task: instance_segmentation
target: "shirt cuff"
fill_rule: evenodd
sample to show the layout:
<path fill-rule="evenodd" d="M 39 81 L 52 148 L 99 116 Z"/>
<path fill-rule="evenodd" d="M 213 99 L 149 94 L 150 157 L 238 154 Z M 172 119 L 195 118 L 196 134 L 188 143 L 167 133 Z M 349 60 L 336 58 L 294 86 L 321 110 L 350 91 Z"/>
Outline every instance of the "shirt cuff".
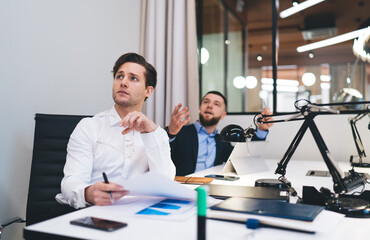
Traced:
<path fill-rule="evenodd" d="M 152 132 L 146 133 L 141 133 L 142 139 L 144 143 L 145 146 L 150 148 L 159 146 L 164 142 L 160 142 L 164 139 L 168 139 L 167 133 L 162 128 L 158 127 L 157 128 L 157 129 Z"/>
<path fill-rule="evenodd" d="M 176 135 L 175 137 L 169 139 L 169 143 L 171 143 L 176 139 Z"/>
<path fill-rule="evenodd" d="M 261 130 L 258 128 L 257 127 L 256 136 L 260 139 L 264 139 L 266 138 L 268 134 L 268 130 L 266 131 Z"/>

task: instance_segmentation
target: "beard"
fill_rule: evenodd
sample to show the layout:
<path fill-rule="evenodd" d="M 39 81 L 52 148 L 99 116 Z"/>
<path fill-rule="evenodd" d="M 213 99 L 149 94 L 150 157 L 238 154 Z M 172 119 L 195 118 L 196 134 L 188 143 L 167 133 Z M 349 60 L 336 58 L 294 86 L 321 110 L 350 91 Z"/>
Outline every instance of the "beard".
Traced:
<path fill-rule="evenodd" d="M 205 119 L 201 113 L 199 113 L 199 120 L 201 124 L 202 125 L 206 127 L 208 126 L 212 126 L 218 124 L 219 120 L 220 122 L 221 117 L 214 117 L 208 120 Z"/>

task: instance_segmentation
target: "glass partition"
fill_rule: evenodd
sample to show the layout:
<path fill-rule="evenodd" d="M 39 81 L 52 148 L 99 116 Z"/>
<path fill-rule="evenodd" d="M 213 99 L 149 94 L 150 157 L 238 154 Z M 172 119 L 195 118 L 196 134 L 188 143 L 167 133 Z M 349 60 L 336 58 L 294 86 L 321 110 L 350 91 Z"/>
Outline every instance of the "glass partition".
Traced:
<path fill-rule="evenodd" d="M 357 99 L 369 101 L 370 82 L 369 61 L 354 54 L 353 48 L 354 40 L 348 41 L 330 46 L 304 52 L 298 52 L 297 47 L 326 39 L 352 31 L 369 25 L 370 12 L 366 11 L 366 7 L 351 1 L 339 0 L 334 3 L 330 1 L 325 1 L 299 13 L 285 18 L 278 16 L 276 25 L 278 34 L 277 41 L 276 112 L 295 112 L 294 103 L 297 99 L 307 99 L 313 103 L 330 103 L 343 100 L 341 93 L 348 91 L 355 95 Z M 208 56 L 199 64 L 200 76 L 201 96 L 211 90 L 217 90 L 223 93 L 228 99 L 228 113 L 232 114 L 260 112 L 263 107 L 274 107 L 274 84 L 272 62 L 273 50 L 272 46 L 273 12 L 273 4 L 275 0 L 197 0 L 197 25 L 201 24 L 202 28 L 198 28 L 198 50 Z M 277 13 L 291 7 L 292 1 L 288 0 L 280 0 Z M 357 9 L 348 13 L 347 9 Z"/>
<path fill-rule="evenodd" d="M 203 11 L 202 33 L 201 32 L 202 44 L 200 47 L 201 51 L 201 63 L 200 68 L 202 73 L 200 78 L 201 84 L 201 97 L 210 90 L 219 90 L 220 92 L 224 92 L 224 75 L 225 77 L 224 66 L 225 62 L 224 45 L 224 7 L 216 0 L 208 1 L 201 1 Z M 212 21 L 207 21 L 208 19 L 212 19 Z"/>
<path fill-rule="evenodd" d="M 226 89 L 225 93 L 227 98 L 233 104 L 229 104 L 227 111 L 232 112 L 240 112 L 244 110 L 245 84 L 244 73 L 245 65 L 244 67 L 245 62 L 244 58 L 245 54 L 244 47 L 244 43 L 245 37 L 243 37 L 244 29 L 242 23 L 229 11 L 227 11 L 227 30 L 226 34 L 225 47 L 227 54 L 227 62 L 226 71 L 227 75 L 226 82 Z M 241 78 L 243 82 L 237 82 Z"/>

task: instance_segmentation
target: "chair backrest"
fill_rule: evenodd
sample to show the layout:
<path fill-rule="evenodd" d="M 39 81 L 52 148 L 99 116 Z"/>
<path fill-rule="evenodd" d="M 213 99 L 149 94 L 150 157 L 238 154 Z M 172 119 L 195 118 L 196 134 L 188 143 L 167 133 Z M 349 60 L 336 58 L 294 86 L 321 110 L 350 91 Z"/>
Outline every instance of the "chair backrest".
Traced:
<path fill-rule="evenodd" d="M 48 218 L 51 210 L 58 204 L 55 199 L 56 194 L 61 193 L 61 181 L 63 177 L 63 169 L 65 164 L 67 151 L 67 145 L 70 136 L 78 122 L 83 118 L 88 116 L 60 115 L 41 114 L 36 114 L 35 119 L 35 128 L 33 152 L 29 188 L 27 204 L 26 224 L 29 225 L 44 220 Z"/>

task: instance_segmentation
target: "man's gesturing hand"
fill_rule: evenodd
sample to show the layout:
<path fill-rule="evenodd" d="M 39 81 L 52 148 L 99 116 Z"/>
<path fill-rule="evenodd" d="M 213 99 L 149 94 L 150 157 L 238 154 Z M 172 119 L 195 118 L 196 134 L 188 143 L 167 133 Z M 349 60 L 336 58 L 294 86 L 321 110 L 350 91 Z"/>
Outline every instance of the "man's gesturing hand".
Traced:
<path fill-rule="evenodd" d="M 181 103 L 176 106 L 175 107 L 173 113 L 172 112 L 170 123 L 168 127 L 169 134 L 173 135 L 177 135 L 181 128 L 190 121 L 190 116 L 189 118 L 190 111 L 189 113 L 188 107 L 184 107 L 184 108 L 180 110 L 180 109 L 182 106 L 182 104 Z"/>

